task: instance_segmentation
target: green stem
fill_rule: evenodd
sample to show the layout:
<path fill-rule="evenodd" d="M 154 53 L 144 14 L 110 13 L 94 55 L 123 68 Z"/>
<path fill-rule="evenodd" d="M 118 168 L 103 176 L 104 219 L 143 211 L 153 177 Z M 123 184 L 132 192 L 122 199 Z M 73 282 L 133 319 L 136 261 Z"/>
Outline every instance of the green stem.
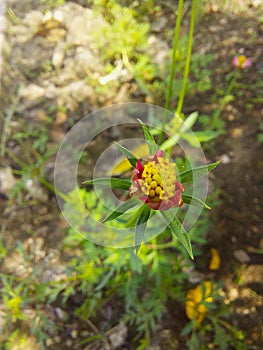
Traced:
<path fill-rule="evenodd" d="M 172 95 L 174 78 L 175 68 L 176 58 L 176 54 L 178 50 L 178 46 L 180 30 L 181 23 L 183 16 L 183 10 L 184 0 L 179 0 L 178 8 L 178 12 L 176 22 L 176 26 L 175 26 L 173 43 L 172 60 L 170 71 L 169 82 L 166 99 L 165 108 L 168 109 L 170 108 L 171 97 Z"/>
<path fill-rule="evenodd" d="M 41 176 L 40 181 L 47 189 L 48 189 L 57 195 L 66 202 L 69 202 L 69 197 L 65 194 L 58 190 L 49 182 L 44 178 L 42 177 Z"/>
<path fill-rule="evenodd" d="M 235 71 L 233 76 L 232 77 L 232 78 L 229 83 L 229 84 L 225 93 L 225 96 L 232 94 L 233 88 L 234 88 L 239 77 L 239 72 Z"/>
<path fill-rule="evenodd" d="M 179 0 L 177 17 L 174 32 L 173 44 L 172 59 L 169 77 L 169 83 L 167 91 L 165 106 L 165 109 L 169 110 L 170 106 L 171 98 L 173 90 L 174 75 L 175 71 L 176 55 L 178 48 L 179 39 L 181 23 L 183 16 L 183 10 L 184 0 Z M 164 128 L 167 121 L 167 115 L 166 113 L 163 117 L 162 128 L 158 141 L 158 145 L 162 144 L 164 140 Z"/>
<path fill-rule="evenodd" d="M 196 0 L 192 0 L 192 7 L 190 23 L 189 34 L 187 53 L 185 65 L 183 80 L 178 103 L 176 113 L 179 117 L 181 114 L 182 108 L 183 106 L 186 89 L 186 87 L 189 75 L 192 49 L 193 41 L 194 29 L 196 14 Z"/>

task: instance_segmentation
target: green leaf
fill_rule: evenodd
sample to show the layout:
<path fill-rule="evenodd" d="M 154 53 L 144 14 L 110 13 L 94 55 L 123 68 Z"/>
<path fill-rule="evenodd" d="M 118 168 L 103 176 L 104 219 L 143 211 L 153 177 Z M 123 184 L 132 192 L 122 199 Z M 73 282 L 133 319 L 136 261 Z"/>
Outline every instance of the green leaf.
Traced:
<path fill-rule="evenodd" d="M 139 119 L 137 119 L 141 125 L 144 133 L 145 139 L 147 142 L 149 150 L 149 154 L 152 155 L 154 155 L 158 149 L 158 147 L 155 142 L 155 140 L 152 134 L 146 125 Z"/>
<path fill-rule="evenodd" d="M 103 279 L 101 281 L 97 286 L 95 289 L 95 291 L 101 290 L 109 281 L 111 277 L 112 277 L 115 272 L 115 266 L 112 266 L 112 267 L 108 273 L 109 274 L 104 275 Z"/>
<path fill-rule="evenodd" d="M 201 206 L 199 205 L 203 206 L 208 209 L 211 209 L 207 204 L 200 199 L 196 197 L 184 194 L 182 194 L 182 198 L 184 203 L 194 205 Z"/>
<path fill-rule="evenodd" d="M 196 168 L 191 169 L 186 171 L 179 174 L 181 184 L 182 183 L 192 182 L 194 178 L 199 177 L 200 177 L 207 174 L 210 171 L 220 164 L 220 161 L 217 162 L 203 166 Z"/>
<path fill-rule="evenodd" d="M 184 132 L 190 129 L 195 123 L 198 117 L 198 112 L 194 111 L 196 112 L 191 113 L 184 122 L 184 123 L 181 129 L 181 132 Z"/>
<path fill-rule="evenodd" d="M 130 199 L 129 199 L 123 203 L 118 207 L 103 220 L 102 219 L 102 223 L 105 222 L 110 221 L 117 218 L 118 217 L 126 212 L 126 211 L 135 206 L 138 204 L 138 200 L 136 198 L 132 198 Z"/>
<path fill-rule="evenodd" d="M 163 150 L 165 150 L 174 146 L 180 139 L 180 138 L 184 136 L 187 130 L 188 130 L 193 126 L 196 121 L 198 116 L 198 112 L 193 112 L 183 123 L 180 129 L 175 132 L 170 138 L 163 143 L 160 147 Z"/>
<path fill-rule="evenodd" d="M 182 224 L 174 214 L 169 210 L 165 211 L 161 211 L 161 213 L 166 221 L 171 232 L 176 236 L 183 245 L 192 259 L 194 259 L 192 251 L 192 248 L 190 238 L 188 234 L 184 228 Z"/>
<path fill-rule="evenodd" d="M 116 178 L 97 178 L 99 179 L 88 180 L 84 182 L 83 183 L 83 184 L 90 185 L 99 185 L 111 188 L 123 190 L 129 190 L 129 189 L 131 185 L 131 181 L 129 180 L 122 179 Z"/>
<path fill-rule="evenodd" d="M 138 252 L 144 237 L 144 235 L 146 228 L 147 222 L 149 218 L 151 211 L 151 207 L 150 209 L 147 205 L 143 205 L 142 210 L 138 218 L 136 223 L 135 234 L 135 243 L 136 255 Z"/>
<path fill-rule="evenodd" d="M 207 130 L 209 131 L 197 131 L 193 133 L 185 133 L 181 135 L 184 139 L 190 143 L 193 147 L 200 147 L 200 142 L 207 142 L 217 137 L 223 133 L 216 131 L 211 131 Z"/>
<path fill-rule="evenodd" d="M 120 151 L 128 160 L 132 166 L 134 168 L 136 165 L 138 161 L 138 159 L 127 149 L 121 145 L 116 142 L 115 143 L 116 145 Z"/>
<path fill-rule="evenodd" d="M 135 272 L 141 274 L 142 272 L 142 268 L 143 266 L 141 261 L 139 257 L 135 253 L 133 249 L 130 249 L 130 267 L 132 272 Z"/>

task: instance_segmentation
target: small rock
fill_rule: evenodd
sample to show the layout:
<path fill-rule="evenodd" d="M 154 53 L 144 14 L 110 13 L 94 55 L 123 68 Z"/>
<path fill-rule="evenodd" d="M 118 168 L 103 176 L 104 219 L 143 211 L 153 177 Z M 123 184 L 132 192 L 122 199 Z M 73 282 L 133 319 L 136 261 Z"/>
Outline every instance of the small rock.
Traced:
<path fill-rule="evenodd" d="M 103 16 L 95 15 L 91 9 L 83 7 L 77 4 L 71 2 L 67 2 L 64 6 L 60 7 L 60 10 L 64 19 L 65 25 L 67 27 L 68 31 L 66 39 L 67 43 L 71 45 L 76 45 L 89 47 L 92 46 L 96 46 L 96 41 L 93 35 L 94 31 L 99 31 L 105 24 L 102 17 Z"/>
<path fill-rule="evenodd" d="M 25 27 L 27 27 L 31 33 L 32 34 L 34 34 L 38 29 L 42 22 L 43 17 L 43 13 L 41 11 L 35 10 L 31 10 L 33 11 L 26 12 L 25 16 L 22 22 Z"/>
<path fill-rule="evenodd" d="M 127 335 L 127 331 L 128 331 L 127 327 L 125 323 L 121 322 L 120 324 L 115 327 L 115 332 L 109 335 L 110 342 L 112 346 L 112 349 L 115 349 L 120 347 L 125 343 Z"/>
<path fill-rule="evenodd" d="M 167 56 L 169 51 L 169 47 L 167 43 L 163 40 L 159 38 L 155 35 L 151 35 L 148 39 L 149 49 L 148 51 L 151 56 L 153 57 L 152 61 L 158 65 L 159 65 L 161 69 L 164 69 L 165 65 L 165 59 Z"/>
<path fill-rule="evenodd" d="M 93 51 L 88 48 L 80 47 L 76 48 L 76 52 L 75 56 L 72 61 L 73 65 L 72 69 L 73 69 L 80 78 L 84 78 L 86 76 L 90 76 L 92 73 L 93 75 L 94 67 L 96 67 L 96 72 L 97 72 L 101 75 L 105 74 L 103 65 L 102 65 L 98 54 L 96 55 Z"/>
<path fill-rule="evenodd" d="M 46 338 L 46 346 L 49 347 L 54 344 L 54 342 L 52 338 L 48 338 L 47 340 Z"/>
<path fill-rule="evenodd" d="M 65 55 L 64 45 L 63 42 L 59 41 L 53 53 L 52 59 L 52 63 L 55 68 L 60 68 L 62 65 Z"/>
<path fill-rule="evenodd" d="M 167 24 L 168 23 L 168 19 L 165 17 L 161 17 L 159 18 L 153 22 L 151 27 L 151 31 L 154 32 L 160 33 L 164 28 Z"/>
<path fill-rule="evenodd" d="M 250 260 L 250 258 L 246 251 L 245 251 L 241 249 L 234 251 L 234 256 L 237 261 L 243 264 L 248 263 Z"/>
<path fill-rule="evenodd" d="M 71 332 L 71 336 L 74 340 L 75 339 L 78 337 L 78 331 L 75 329 L 74 328 Z"/>
<path fill-rule="evenodd" d="M 35 84 L 30 84 L 26 86 L 24 86 L 22 87 L 19 92 L 19 96 L 23 98 L 27 99 L 31 101 L 39 99 L 45 96 L 45 89 Z"/>
<path fill-rule="evenodd" d="M 30 196 L 31 197 L 37 200 L 43 201 L 47 201 L 48 200 L 48 196 L 47 193 L 44 188 L 40 186 L 40 184 L 37 179 L 28 179 L 26 182 L 26 187 Z"/>
<path fill-rule="evenodd" d="M 93 95 L 94 92 L 93 91 L 92 87 L 86 84 L 85 81 L 82 80 L 78 81 L 72 82 L 69 86 L 70 95 L 78 102 L 82 102 L 83 101 L 87 98 Z"/>
<path fill-rule="evenodd" d="M 57 306 L 54 310 L 56 315 L 57 315 L 59 319 L 63 320 L 65 316 L 65 314 L 63 310 L 58 307 Z"/>
<path fill-rule="evenodd" d="M 9 195 L 16 182 L 15 178 L 12 173 L 12 169 L 9 167 L 8 167 L 1 170 L 0 171 L 0 192 L 6 195 L 7 196 Z"/>
<path fill-rule="evenodd" d="M 229 156 L 227 155 L 229 154 L 224 154 L 220 156 L 220 161 L 221 159 L 222 164 L 226 164 L 230 163 L 231 160 Z"/>
<path fill-rule="evenodd" d="M 43 81 L 43 84 L 45 88 L 45 97 L 48 99 L 53 99 L 57 98 L 57 97 L 59 94 L 59 87 L 58 89 L 55 85 L 48 81 Z"/>

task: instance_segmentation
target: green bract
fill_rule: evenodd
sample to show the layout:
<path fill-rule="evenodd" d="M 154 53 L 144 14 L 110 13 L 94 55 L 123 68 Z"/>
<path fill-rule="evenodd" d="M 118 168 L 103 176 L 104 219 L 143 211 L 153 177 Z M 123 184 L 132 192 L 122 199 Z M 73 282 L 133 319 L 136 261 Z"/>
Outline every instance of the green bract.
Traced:
<path fill-rule="evenodd" d="M 191 169 L 177 174 L 175 169 L 176 167 L 174 163 L 170 162 L 169 158 L 165 157 L 162 145 L 158 148 L 153 135 L 149 129 L 139 118 L 138 120 L 143 130 L 149 153 L 149 157 L 142 161 L 132 154 L 128 149 L 117 143 L 116 145 L 122 154 L 127 158 L 133 169 L 132 173 L 131 180 L 109 177 L 101 178 L 85 181 L 84 184 L 91 185 L 98 185 L 129 192 L 131 198 L 127 200 L 104 218 L 101 222 L 106 222 L 114 220 L 123 215 L 132 208 L 141 204 L 134 214 L 134 219 L 130 220 L 128 225 L 135 224 L 135 233 L 134 244 L 137 254 L 144 239 L 147 223 L 154 212 L 161 211 L 161 216 L 171 233 L 176 236 L 183 245 L 193 260 L 193 256 L 190 238 L 182 224 L 171 209 L 175 207 L 179 207 L 184 204 L 202 206 L 210 210 L 210 207 L 199 198 L 183 193 L 184 190 L 182 184 L 191 182 L 195 179 L 206 174 L 217 166 L 219 162 Z M 176 181 L 178 176 L 180 182 Z M 167 145 L 168 141 L 163 144 Z"/>

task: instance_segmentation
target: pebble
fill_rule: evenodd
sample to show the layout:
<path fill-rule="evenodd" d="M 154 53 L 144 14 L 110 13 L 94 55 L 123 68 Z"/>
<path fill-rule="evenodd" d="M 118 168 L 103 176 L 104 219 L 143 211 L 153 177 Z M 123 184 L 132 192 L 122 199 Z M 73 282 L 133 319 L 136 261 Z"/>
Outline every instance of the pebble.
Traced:
<path fill-rule="evenodd" d="M 28 191 L 29 196 L 33 198 L 34 199 L 41 201 L 47 201 L 48 199 L 47 191 L 42 187 L 41 186 L 38 180 L 34 178 L 35 179 L 28 179 L 26 182 L 26 187 Z"/>
<path fill-rule="evenodd" d="M 19 92 L 19 96 L 23 98 L 31 101 L 39 99 L 45 96 L 45 89 L 35 84 L 29 84 L 29 85 L 21 87 L 21 88 Z"/>
<path fill-rule="evenodd" d="M 168 23 L 168 19 L 165 17 L 161 17 L 159 18 L 152 23 L 151 27 L 151 31 L 154 32 L 160 33 L 163 30 L 167 24 Z"/>
<path fill-rule="evenodd" d="M 8 196 L 13 188 L 16 182 L 16 180 L 12 173 L 12 169 L 9 167 L 8 167 L 0 170 L 0 192 Z"/>
<path fill-rule="evenodd" d="M 59 41 L 53 53 L 52 60 L 52 65 L 57 69 L 61 67 L 65 56 L 65 51 L 63 42 Z"/>
<path fill-rule="evenodd" d="M 221 159 L 222 164 L 226 164 L 230 163 L 231 160 L 228 154 L 224 154 L 220 156 L 220 161 Z"/>
<path fill-rule="evenodd" d="M 234 254 L 235 259 L 239 262 L 243 264 L 248 263 L 250 260 L 250 258 L 246 251 L 245 251 L 241 249 L 237 250 L 235 250 L 233 254 Z"/>

